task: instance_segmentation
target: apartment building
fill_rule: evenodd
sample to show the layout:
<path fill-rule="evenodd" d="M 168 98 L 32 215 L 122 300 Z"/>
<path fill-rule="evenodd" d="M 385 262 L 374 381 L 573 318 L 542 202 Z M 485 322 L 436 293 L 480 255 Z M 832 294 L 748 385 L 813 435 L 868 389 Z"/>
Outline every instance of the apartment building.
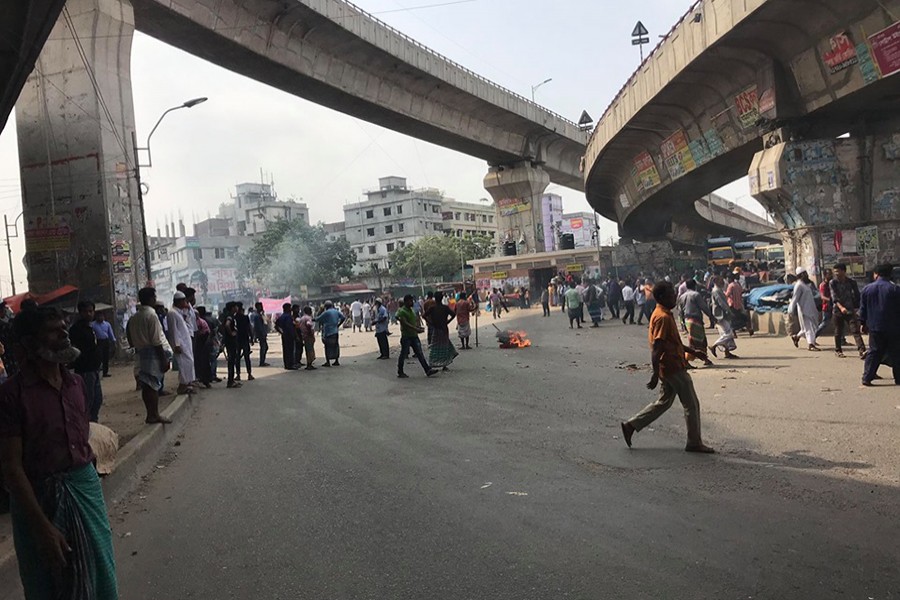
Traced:
<path fill-rule="evenodd" d="M 309 211 L 307 205 L 293 200 L 279 200 L 271 184 L 262 183 L 244 183 L 236 185 L 236 194 L 232 199 L 232 203 L 221 205 L 218 216 L 231 219 L 233 223 L 232 235 L 245 236 L 251 236 L 264 233 L 270 223 L 280 219 L 291 221 L 298 219 L 310 224 Z"/>

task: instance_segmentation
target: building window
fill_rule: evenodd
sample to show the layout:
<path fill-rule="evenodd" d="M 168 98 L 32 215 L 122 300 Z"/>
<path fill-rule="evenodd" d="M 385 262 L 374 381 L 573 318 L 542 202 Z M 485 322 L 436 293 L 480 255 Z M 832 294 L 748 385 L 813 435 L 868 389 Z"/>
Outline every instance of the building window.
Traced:
<path fill-rule="evenodd" d="M 494 221 L 494 217 L 492 215 L 488 215 L 488 221 L 489 223 L 493 223 Z"/>
<path fill-rule="evenodd" d="M 398 224 L 398 232 L 404 232 L 404 229 L 405 227 L 403 223 L 399 223 L 401 224 Z"/>
<path fill-rule="evenodd" d="M 392 212 L 392 211 L 391 207 L 385 207 L 384 209 L 383 207 L 383 212 L 384 216 L 391 216 Z"/>
<path fill-rule="evenodd" d="M 392 234 L 393 232 L 393 225 L 389 225 L 385 226 L 385 234 Z"/>
<path fill-rule="evenodd" d="M 401 205 L 397 205 L 397 213 L 398 215 L 403 214 L 403 206 Z"/>
<path fill-rule="evenodd" d="M 437 205 L 432 205 L 432 212 L 434 213 L 438 213 L 439 211 L 439 206 Z"/>
<path fill-rule="evenodd" d="M 193 251 L 194 256 L 195 260 L 202 260 L 203 256 L 202 249 L 198 248 L 194 248 Z"/>
<path fill-rule="evenodd" d="M 434 223 L 433 225 L 433 229 L 437 231 L 443 230 L 443 224 L 441 223 Z"/>
<path fill-rule="evenodd" d="M 363 253 L 363 249 L 362 247 L 359 247 L 355 249 L 358 254 L 362 254 Z"/>
<path fill-rule="evenodd" d="M 368 247 L 368 252 L 371 256 L 372 255 L 376 254 L 377 248 L 375 245 L 372 245 Z"/>
<path fill-rule="evenodd" d="M 401 248 L 405 248 L 406 244 L 406 242 L 404 241 L 400 241 L 399 243 L 399 247 Z"/>
<path fill-rule="evenodd" d="M 462 237 L 462 230 L 458 229 L 456 232 L 456 237 Z"/>
<path fill-rule="evenodd" d="M 386 245 L 386 249 L 389 253 L 394 251 L 395 249 L 395 244 L 393 243 L 389 243 Z"/>
<path fill-rule="evenodd" d="M 487 215 L 482 215 L 482 223 L 486 223 L 487 221 Z"/>
<path fill-rule="evenodd" d="M 428 229 L 429 229 L 430 224 L 429 222 L 425 222 L 425 228 Z"/>
<path fill-rule="evenodd" d="M 374 237 L 375 235 L 375 228 L 367 228 L 366 232 L 368 237 Z"/>
<path fill-rule="evenodd" d="M 454 214 L 455 220 L 459 221 L 461 217 L 461 213 L 459 212 L 455 212 Z"/>
<path fill-rule="evenodd" d="M 226 256 L 226 250 L 223 248 L 215 248 L 214 250 L 216 259 L 224 259 Z"/>
<path fill-rule="evenodd" d="M 366 217 L 367 219 L 371 219 L 374 218 L 374 210 L 367 210 L 366 213 Z"/>

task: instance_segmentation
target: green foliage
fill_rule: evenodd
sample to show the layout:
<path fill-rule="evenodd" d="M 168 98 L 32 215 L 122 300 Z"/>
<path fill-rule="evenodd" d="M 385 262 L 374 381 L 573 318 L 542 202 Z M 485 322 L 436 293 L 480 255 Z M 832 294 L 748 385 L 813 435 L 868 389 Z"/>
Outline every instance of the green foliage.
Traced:
<path fill-rule="evenodd" d="M 458 238 L 445 235 L 434 235 L 425 237 L 396 251 L 389 256 L 393 266 L 391 272 L 393 276 L 419 278 L 421 261 L 421 274 L 426 279 L 459 280 L 462 262 L 492 256 L 494 252 L 494 242 L 486 235 Z"/>
<path fill-rule="evenodd" d="M 254 237 L 254 243 L 250 250 L 242 255 L 242 264 L 249 277 L 270 288 L 289 292 L 297 290 L 301 284 L 316 286 L 337 281 L 344 277 L 349 277 L 356 262 L 356 256 L 346 239 L 330 241 L 322 224 L 311 226 L 300 220 L 279 220 L 269 223 L 265 232 Z"/>

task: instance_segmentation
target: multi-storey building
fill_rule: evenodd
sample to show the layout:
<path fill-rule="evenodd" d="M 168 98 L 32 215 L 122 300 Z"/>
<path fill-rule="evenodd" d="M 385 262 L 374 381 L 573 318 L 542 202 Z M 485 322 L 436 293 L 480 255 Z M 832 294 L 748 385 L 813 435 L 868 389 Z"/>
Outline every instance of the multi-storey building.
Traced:
<path fill-rule="evenodd" d="M 346 239 L 357 254 L 357 272 L 371 272 L 373 264 L 382 269 L 390 269 L 389 254 L 422 237 L 443 232 L 442 193 L 436 189 L 411 190 L 407 188 L 406 179 L 401 177 L 385 177 L 379 179 L 379 189 L 364 192 L 367 200 L 361 202 L 344 205 Z"/>
<path fill-rule="evenodd" d="M 446 198 L 442 203 L 442 209 L 443 227 L 446 234 L 461 238 L 467 236 L 484 235 L 496 241 L 497 235 L 496 210 L 492 204 L 486 206 L 479 204 L 458 201 Z"/>
<path fill-rule="evenodd" d="M 308 205 L 292 200 L 283 201 L 278 199 L 271 185 L 262 183 L 243 183 L 236 186 L 236 193 L 231 204 L 223 204 L 220 208 L 219 215 L 232 220 L 232 235 L 245 236 L 251 236 L 265 232 L 269 223 L 282 219 L 290 221 L 298 219 L 310 224 Z"/>

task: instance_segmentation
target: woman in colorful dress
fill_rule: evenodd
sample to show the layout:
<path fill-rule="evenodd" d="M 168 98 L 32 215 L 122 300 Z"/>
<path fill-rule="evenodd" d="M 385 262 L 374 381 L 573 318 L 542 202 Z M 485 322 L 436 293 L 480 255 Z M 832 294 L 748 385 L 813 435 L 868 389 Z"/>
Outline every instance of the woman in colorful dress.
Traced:
<path fill-rule="evenodd" d="M 432 368 L 441 368 L 446 371 L 458 353 L 450 338 L 448 325 L 456 316 L 451 309 L 443 304 L 443 292 L 435 292 L 434 299 L 435 301 L 424 315 L 425 320 L 433 327 L 433 336 L 429 351 L 429 362 Z"/>

